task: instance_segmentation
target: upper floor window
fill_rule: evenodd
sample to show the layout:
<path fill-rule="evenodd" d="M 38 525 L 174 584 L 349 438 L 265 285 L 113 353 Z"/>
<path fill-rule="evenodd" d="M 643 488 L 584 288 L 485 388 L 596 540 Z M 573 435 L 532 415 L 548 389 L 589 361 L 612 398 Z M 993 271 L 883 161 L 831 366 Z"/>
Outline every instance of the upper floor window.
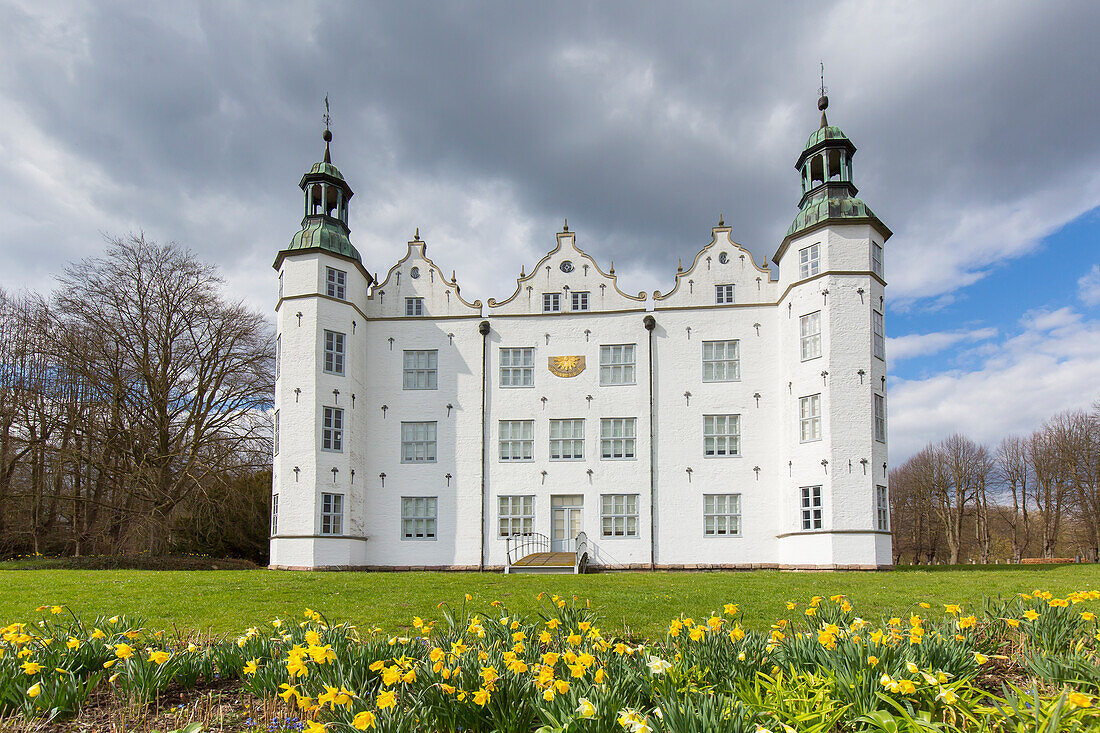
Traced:
<path fill-rule="evenodd" d="M 574 291 L 571 295 L 573 311 L 589 311 L 589 297 L 590 293 L 587 291 Z"/>
<path fill-rule="evenodd" d="M 635 459 L 635 450 L 636 418 L 601 418 L 601 459 Z"/>
<path fill-rule="evenodd" d="M 279 410 L 274 410 L 273 449 L 274 455 L 278 455 L 279 451 L 280 426 L 279 419 Z"/>
<path fill-rule="evenodd" d="M 327 295 L 341 300 L 346 299 L 346 283 L 347 275 L 346 271 L 340 270 L 333 268 L 326 268 Z"/>
<path fill-rule="evenodd" d="M 401 463 L 407 463 L 436 462 L 437 432 L 437 422 L 401 422 Z"/>
<path fill-rule="evenodd" d="M 704 536 L 711 537 L 734 536 L 741 536 L 741 494 L 704 494 Z"/>
<path fill-rule="evenodd" d="M 821 315 L 820 310 L 800 317 L 800 352 L 802 361 L 816 358 L 821 356 Z"/>
<path fill-rule="evenodd" d="M 889 522 L 890 512 L 887 487 L 879 484 L 876 488 L 876 528 L 881 531 L 889 531 Z"/>
<path fill-rule="evenodd" d="M 735 456 L 740 455 L 739 445 L 740 437 L 740 415 L 704 415 L 704 455 L 708 457 L 727 456 Z"/>
<path fill-rule="evenodd" d="M 530 495 L 498 496 L 498 537 L 505 537 L 523 535 L 529 535 L 533 533 L 534 510 L 534 497 Z"/>
<path fill-rule="evenodd" d="M 500 420 L 499 425 L 499 455 L 501 461 L 533 461 L 533 420 L 518 420 L 514 421 Z"/>
<path fill-rule="evenodd" d="M 716 300 L 716 304 L 726 304 L 735 303 L 734 294 L 735 288 L 734 284 L 720 284 L 715 286 Z"/>
<path fill-rule="evenodd" d="M 876 441 L 882 442 L 886 443 L 886 418 L 885 399 L 883 395 L 873 394 L 873 400 L 874 436 Z"/>
<path fill-rule="evenodd" d="M 804 487 L 800 488 L 801 529 L 806 530 L 821 529 L 823 525 L 821 485 L 811 487 Z"/>
<path fill-rule="evenodd" d="M 600 386 L 631 384 L 635 384 L 635 344 L 626 344 L 622 345 L 604 345 L 600 347 Z"/>
<path fill-rule="evenodd" d="M 322 449 L 337 452 L 342 452 L 343 416 L 343 408 L 324 406 L 323 411 L 322 440 Z"/>
<path fill-rule="evenodd" d="M 872 241 L 871 250 L 871 264 L 872 272 L 880 277 L 884 277 L 883 256 L 883 246 Z"/>
<path fill-rule="evenodd" d="M 549 451 L 551 460 L 582 460 L 584 456 L 584 419 L 551 419 L 550 424 L 550 432 Z"/>
<path fill-rule="evenodd" d="M 726 340 L 724 341 L 703 341 L 703 382 L 709 382 L 740 381 L 739 340 Z"/>
<path fill-rule="evenodd" d="M 283 293 L 284 281 L 283 272 L 280 272 L 278 278 L 278 298 L 281 300 L 283 297 Z"/>
<path fill-rule="evenodd" d="M 543 312 L 560 312 L 560 293 L 543 293 Z"/>
<path fill-rule="evenodd" d="M 874 356 L 885 361 L 885 344 L 884 321 L 884 315 L 880 312 L 876 310 L 872 310 L 873 336 L 873 352 Z"/>
<path fill-rule="evenodd" d="M 404 350 L 403 355 L 403 389 L 412 390 L 432 390 L 437 389 L 437 368 L 438 350 Z"/>
<path fill-rule="evenodd" d="M 277 336 L 276 360 L 275 371 L 275 377 L 277 381 L 280 377 L 281 371 L 281 334 Z"/>
<path fill-rule="evenodd" d="M 617 537 L 638 537 L 638 494 L 603 494 L 601 498 L 601 535 L 606 538 Z"/>
<path fill-rule="evenodd" d="M 320 534 L 327 535 L 343 535 L 343 494 L 329 493 L 322 493 L 321 521 Z"/>
<path fill-rule="evenodd" d="M 325 373 L 343 376 L 345 372 L 345 334 L 331 331 L 324 330 L 324 366 L 323 370 Z"/>
<path fill-rule="evenodd" d="M 810 277 L 819 273 L 820 269 L 819 244 L 815 243 L 805 248 L 799 250 L 799 276 L 801 280 Z"/>
<path fill-rule="evenodd" d="M 533 387 L 534 362 L 533 357 L 534 348 L 511 348 L 501 347 L 500 352 L 500 387 Z"/>
<path fill-rule="evenodd" d="M 422 316 L 424 313 L 424 299 L 421 297 L 405 297 L 405 316 Z"/>
<path fill-rule="evenodd" d="M 435 540 L 437 535 L 437 497 L 402 497 L 402 540 Z"/>
<path fill-rule="evenodd" d="M 801 442 L 809 442 L 821 439 L 821 394 L 816 394 L 799 398 L 800 438 Z"/>

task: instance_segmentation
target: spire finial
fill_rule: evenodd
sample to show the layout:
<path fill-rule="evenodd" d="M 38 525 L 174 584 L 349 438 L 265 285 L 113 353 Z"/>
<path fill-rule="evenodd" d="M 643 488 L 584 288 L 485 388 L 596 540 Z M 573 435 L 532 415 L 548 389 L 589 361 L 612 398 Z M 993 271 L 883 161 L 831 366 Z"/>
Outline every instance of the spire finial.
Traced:
<path fill-rule="evenodd" d="M 718 225 L 719 227 L 723 227 L 725 226 L 724 219 L 724 215 L 720 213 L 720 215 Z"/>
<path fill-rule="evenodd" d="M 569 232 L 568 220 L 565 217 L 563 228 L 563 232 Z"/>
<path fill-rule="evenodd" d="M 827 95 L 827 89 L 824 83 L 823 60 L 820 64 L 821 81 L 820 88 L 820 96 L 818 102 L 818 108 L 822 113 L 820 126 L 823 128 L 828 126 L 825 110 L 827 109 L 829 102 Z"/>
<path fill-rule="evenodd" d="M 414 237 L 414 241 L 420 241 L 419 229 L 420 228 L 416 227 Z"/>
<path fill-rule="evenodd" d="M 324 98 L 325 112 L 322 118 L 325 125 L 325 129 L 323 133 L 323 138 L 325 142 L 325 146 L 324 163 L 331 163 L 329 144 L 333 138 L 330 129 L 330 125 L 331 121 L 328 97 L 327 92 Z"/>

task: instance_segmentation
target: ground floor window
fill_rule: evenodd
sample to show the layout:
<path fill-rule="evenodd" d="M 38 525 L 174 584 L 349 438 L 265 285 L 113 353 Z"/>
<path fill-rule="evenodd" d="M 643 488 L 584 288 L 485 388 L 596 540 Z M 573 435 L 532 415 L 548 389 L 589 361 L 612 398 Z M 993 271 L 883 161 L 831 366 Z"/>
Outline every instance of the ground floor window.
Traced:
<path fill-rule="evenodd" d="M 498 496 L 498 530 L 500 538 L 518 535 L 529 535 L 533 532 L 534 512 L 534 497 L 529 495 Z"/>
<path fill-rule="evenodd" d="M 603 494 L 601 498 L 601 533 L 603 537 L 638 537 L 638 494 Z"/>
<path fill-rule="evenodd" d="M 437 508 L 437 497 L 402 497 L 402 537 L 406 540 L 436 540 Z"/>
<path fill-rule="evenodd" d="M 801 525 L 803 530 L 821 529 L 823 525 L 822 512 L 822 495 L 820 486 L 801 487 Z"/>
<path fill-rule="evenodd" d="M 278 509 L 278 501 L 279 497 L 278 493 L 272 493 L 271 510 L 271 535 L 273 536 L 277 534 Z"/>
<path fill-rule="evenodd" d="M 321 529 L 320 533 L 324 535 L 341 535 L 343 531 L 343 505 L 344 494 L 322 493 Z"/>
<path fill-rule="evenodd" d="M 710 537 L 737 536 L 741 535 L 741 494 L 704 494 L 704 535 Z"/>

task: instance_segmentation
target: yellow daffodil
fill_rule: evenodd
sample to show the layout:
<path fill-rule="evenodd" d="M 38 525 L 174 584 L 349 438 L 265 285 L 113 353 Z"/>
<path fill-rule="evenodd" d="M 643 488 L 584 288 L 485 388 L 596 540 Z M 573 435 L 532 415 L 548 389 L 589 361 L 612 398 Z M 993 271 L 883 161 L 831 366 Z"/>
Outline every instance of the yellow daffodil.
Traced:
<path fill-rule="evenodd" d="M 1088 708 L 1093 706 L 1093 700 L 1089 695 L 1079 692 L 1072 692 L 1068 694 L 1066 701 L 1071 708 Z"/>
<path fill-rule="evenodd" d="M 28 697 L 34 698 L 38 696 L 41 692 L 41 684 L 37 682 L 28 688 L 26 693 Z"/>
<path fill-rule="evenodd" d="M 128 659 L 134 654 L 134 648 L 128 645 L 129 644 L 122 643 L 115 645 L 115 654 L 118 659 Z"/>
<path fill-rule="evenodd" d="M 391 690 L 384 690 L 376 698 L 376 706 L 379 710 L 383 710 L 394 707 L 396 704 L 396 694 Z"/>
<path fill-rule="evenodd" d="M 1027 620 L 1032 621 L 1036 620 L 1039 616 L 1039 613 L 1032 609 L 1028 609 L 1028 610 L 1024 612 L 1024 616 Z"/>
<path fill-rule="evenodd" d="M 260 660 L 254 658 L 254 659 L 248 661 L 244 666 L 242 670 L 243 674 L 251 676 L 255 674 L 258 670 L 258 661 Z"/>
<path fill-rule="evenodd" d="M 20 665 L 23 671 L 27 676 L 31 676 L 37 674 L 43 669 L 43 665 L 32 661 L 25 661 Z"/>
<path fill-rule="evenodd" d="M 352 721 L 352 726 L 359 730 L 365 730 L 371 728 L 375 728 L 376 724 L 375 715 L 370 711 L 363 711 L 357 714 L 356 714 Z"/>
<path fill-rule="evenodd" d="M 985 665 L 988 661 L 988 657 L 987 657 L 979 652 L 974 652 L 974 659 L 978 665 Z"/>
<path fill-rule="evenodd" d="M 158 665 L 161 665 L 168 661 L 170 654 L 162 650 L 158 650 L 149 652 L 148 662 L 149 661 L 153 662 Z"/>
<path fill-rule="evenodd" d="M 584 719 L 590 719 L 595 717 L 597 711 L 595 705 L 587 698 L 583 697 L 578 700 L 577 714 Z"/>

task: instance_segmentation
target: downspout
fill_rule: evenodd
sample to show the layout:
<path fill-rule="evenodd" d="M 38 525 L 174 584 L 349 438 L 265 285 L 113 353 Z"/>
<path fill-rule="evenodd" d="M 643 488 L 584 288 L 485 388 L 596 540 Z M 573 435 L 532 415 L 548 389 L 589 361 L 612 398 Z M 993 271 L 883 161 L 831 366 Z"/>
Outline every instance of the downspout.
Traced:
<path fill-rule="evenodd" d="M 487 338 L 490 331 L 490 323 L 484 319 L 479 325 L 478 330 L 483 337 L 482 352 L 481 413 L 482 452 L 481 463 L 481 499 L 479 515 L 479 534 L 480 540 L 479 571 L 485 571 L 485 547 L 486 543 L 485 514 L 488 486 L 488 431 L 486 427 L 487 407 L 487 394 L 486 383 L 488 376 L 488 345 Z"/>
<path fill-rule="evenodd" d="M 651 536 L 650 559 L 650 569 L 654 570 L 656 566 L 656 543 L 657 539 L 656 524 L 657 465 L 657 449 L 655 425 L 655 416 L 656 408 L 654 394 L 654 383 L 655 379 L 653 345 L 653 334 L 656 323 L 653 315 L 646 315 L 643 320 L 644 325 L 648 333 L 649 396 L 649 429 L 650 451 L 650 516 Z"/>

